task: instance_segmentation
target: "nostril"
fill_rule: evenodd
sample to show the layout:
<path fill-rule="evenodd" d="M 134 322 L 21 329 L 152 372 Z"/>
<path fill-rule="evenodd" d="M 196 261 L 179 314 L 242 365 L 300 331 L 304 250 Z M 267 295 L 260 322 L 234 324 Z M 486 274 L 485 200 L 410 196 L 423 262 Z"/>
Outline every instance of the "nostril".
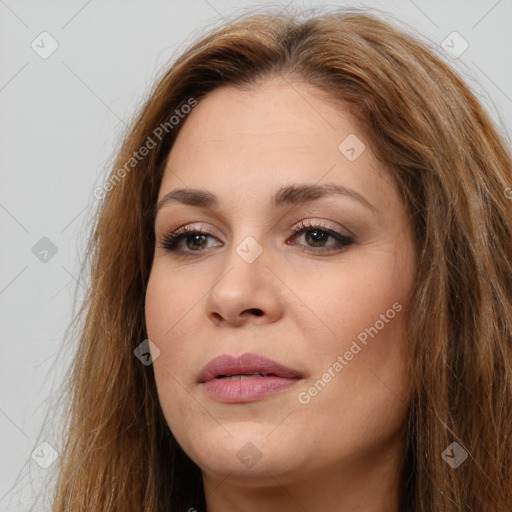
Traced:
<path fill-rule="evenodd" d="M 263 314 L 263 313 L 260 309 L 255 308 L 247 310 L 257 316 L 262 316 Z"/>

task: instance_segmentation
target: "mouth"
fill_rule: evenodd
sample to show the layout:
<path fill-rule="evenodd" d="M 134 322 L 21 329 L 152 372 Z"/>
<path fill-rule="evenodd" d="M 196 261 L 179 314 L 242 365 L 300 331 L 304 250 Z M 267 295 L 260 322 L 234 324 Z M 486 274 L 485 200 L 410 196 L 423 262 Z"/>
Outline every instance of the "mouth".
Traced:
<path fill-rule="evenodd" d="M 203 368 L 198 377 L 198 383 L 205 383 L 214 379 L 230 379 L 232 380 L 250 378 L 275 377 L 279 378 L 294 379 L 302 378 L 302 374 L 298 371 L 283 365 L 277 362 L 260 355 L 247 353 L 238 356 L 224 355 L 219 356 L 213 359 Z"/>
<path fill-rule="evenodd" d="M 254 373 L 246 373 L 246 374 L 224 375 L 219 375 L 215 377 L 216 379 L 237 380 L 243 380 L 249 378 L 257 377 L 261 377 L 276 376 L 272 374 Z"/>
<path fill-rule="evenodd" d="M 197 382 L 203 386 L 207 395 L 216 401 L 228 403 L 239 403 L 256 401 L 276 392 L 285 390 L 303 379 L 301 372 L 260 355 L 246 353 L 239 356 L 224 355 L 216 357 L 205 366 L 198 376 Z"/>

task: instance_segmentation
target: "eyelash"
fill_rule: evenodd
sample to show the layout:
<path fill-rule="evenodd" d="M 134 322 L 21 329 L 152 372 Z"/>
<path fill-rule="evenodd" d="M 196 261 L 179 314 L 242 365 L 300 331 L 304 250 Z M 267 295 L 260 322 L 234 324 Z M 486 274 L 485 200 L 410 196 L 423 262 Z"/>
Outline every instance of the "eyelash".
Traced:
<path fill-rule="evenodd" d="M 307 224 L 302 221 L 292 232 L 292 238 L 305 232 L 317 230 L 327 234 L 334 238 L 337 242 L 337 247 L 334 249 L 316 248 L 311 246 L 307 246 L 302 245 L 304 251 L 312 250 L 313 253 L 323 253 L 332 252 L 342 248 L 347 247 L 354 243 L 354 237 L 344 235 L 326 226 L 319 224 Z M 166 235 L 163 239 L 159 247 L 171 252 L 178 252 L 188 254 L 205 252 L 201 249 L 184 251 L 177 248 L 180 241 L 188 236 L 197 235 L 214 236 L 209 233 L 196 229 L 192 229 L 184 227 Z M 298 245 L 294 243 L 291 245 Z"/>

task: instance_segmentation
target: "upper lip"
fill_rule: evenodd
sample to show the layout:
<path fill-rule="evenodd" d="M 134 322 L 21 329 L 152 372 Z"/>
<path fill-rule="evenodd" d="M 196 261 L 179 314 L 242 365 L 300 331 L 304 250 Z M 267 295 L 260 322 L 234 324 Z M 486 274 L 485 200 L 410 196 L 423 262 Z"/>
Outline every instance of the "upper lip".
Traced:
<path fill-rule="evenodd" d="M 300 372 L 294 369 L 290 368 L 270 359 L 260 355 L 249 353 L 245 353 L 237 356 L 229 355 L 222 355 L 214 358 L 205 365 L 198 376 L 198 382 L 203 383 L 212 380 L 221 375 L 232 375 L 254 373 L 272 374 L 272 375 L 283 378 L 301 378 L 302 376 Z"/>

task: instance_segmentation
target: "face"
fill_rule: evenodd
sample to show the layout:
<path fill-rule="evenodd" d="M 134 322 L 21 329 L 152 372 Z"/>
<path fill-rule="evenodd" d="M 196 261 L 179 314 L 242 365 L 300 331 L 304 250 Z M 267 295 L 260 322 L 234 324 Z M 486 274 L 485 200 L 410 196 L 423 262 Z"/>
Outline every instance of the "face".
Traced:
<path fill-rule="evenodd" d="M 358 471 L 396 452 L 407 411 L 408 396 L 405 369 L 405 315 L 414 277 L 412 236 L 403 205 L 390 177 L 373 156 L 369 143 L 351 117 L 305 84 L 269 79 L 248 91 L 225 86 L 207 95 L 188 116 L 169 155 L 158 199 L 162 203 L 155 220 L 156 247 L 145 303 L 148 337 L 160 351 L 153 363 L 159 399 L 168 425 L 185 452 L 199 465 L 206 479 L 229 474 L 256 485 L 254 475 L 273 475 L 283 483 L 329 472 Z"/>

